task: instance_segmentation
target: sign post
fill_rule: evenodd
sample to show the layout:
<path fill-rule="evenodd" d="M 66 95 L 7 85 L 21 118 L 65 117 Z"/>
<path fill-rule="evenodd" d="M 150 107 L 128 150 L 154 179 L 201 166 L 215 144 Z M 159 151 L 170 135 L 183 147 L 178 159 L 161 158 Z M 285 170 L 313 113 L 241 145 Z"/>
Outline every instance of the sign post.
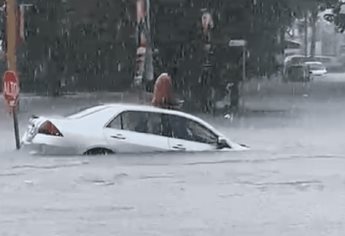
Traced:
<path fill-rule="evenodd" d="M 243 49 L 242 64 L 243 62 L 242 69 L 242 75 L 243 83 L 246 79 L 246 56 L 247 52 L 246 47 L 247 43 L 246 40 L 245 40 L 239 39 L 241 40 L 230 40 L 229 45 L 231 47 L 242 47 Z"/>
<path fill-rule="evenodd" d="M 13 71 L 6 71 L 3 78 L 3 92 L 4 98 L 9 108 L 13 118 L 15 136 L 16 146 L 17 150 L 21 149 L 20 148 L 19 127 L 18 129 L 17 107 L 19 93 L 19 89 L 18 78 L 15 72 Z"/>
<path fill-rule="evenodd" d="M 16 15 L 17 5 L 16 0 L 6 0 L 5 4 L 6 12 L 6 33 L 7 37 L 6 50 L 6 56 L 8 71 L 5 72 L 3 79 L 3 92 L 5 100 L 9 108 L 13 118 L 16 146 L 17 150 L 21 149 L 20 148 L 19 130 L 18 126 L 17 109 L 19 93 L 19 81 L 16 73 L 17 69 L 16 62 L 17 33 L 17 19 Z"/>
<path fill-rule="evenodd" d="M 236 40 L 230 40 L 229 42 L 229 46 L 232 47 L 242 47 L 242 77 L 241 90 L 243 91 L 244 82 L 246 81 L 246 64 L 247 50 L 246 45 L 247 47 L 247 41 L 242 39 L 238 39 Z M 244 104 L 244 100 L 242 95 L 242 104 Z"/>

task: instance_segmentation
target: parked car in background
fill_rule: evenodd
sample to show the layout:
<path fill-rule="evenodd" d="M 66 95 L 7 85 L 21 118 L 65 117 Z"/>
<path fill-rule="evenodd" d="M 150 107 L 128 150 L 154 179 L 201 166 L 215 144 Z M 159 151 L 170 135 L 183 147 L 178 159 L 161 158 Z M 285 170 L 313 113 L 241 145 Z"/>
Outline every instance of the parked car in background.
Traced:
<path fill-rule="evenodd" d="M 283 67 L 284 65 L 283 73 L 285 74 L 290 66 L 303 64 L 306 60 L 306 57 L 302 55 L 289 55 L 291 56 L 287 56 L 284 60 L 284 64 Z"/>
<path fill-rule="evenodd" d="M 326 68 L 323 64 L 323 63 L 315 61 L 308 61 L 310 62 L 305 62 L 305 66 L 306 65 L 311 76 L 323 76 L 327 74 L 327 72 Z"/>
<path fill-rule="evenodd" d="M 306 82 L 310 81 L 310 73 L 308 69 L 307 65 L 303 64 L 297 64 L 293 65 L 290 65 L 286 70 L 283 77 L 283 81 L 286 82 Z"/>
<path fill-rule="evenodd" d="M 306 62 L 319 62 L 323 64 L 325 68 L 328 72 L 333 71 L 340 71 L 344 70 L 345 60 L 340 57 L 326 56 L 305 57 L 304 55 L 290 55 L 292 56 L 287 56 L 284 60 L 284 66 L 283 73 L 285 74 L 288 68 L 291 66 L 305 63 Z"/>
<path fill-rule="evenodd" d="M 327 71 L 340 71 L 344 70 L 344 63 L 340 57 L 330 56 L 316 56 L 312 59 L 310 58 L 309 57 L 307 61 L 313 61 L 320 62 L 323 64 Z"/>

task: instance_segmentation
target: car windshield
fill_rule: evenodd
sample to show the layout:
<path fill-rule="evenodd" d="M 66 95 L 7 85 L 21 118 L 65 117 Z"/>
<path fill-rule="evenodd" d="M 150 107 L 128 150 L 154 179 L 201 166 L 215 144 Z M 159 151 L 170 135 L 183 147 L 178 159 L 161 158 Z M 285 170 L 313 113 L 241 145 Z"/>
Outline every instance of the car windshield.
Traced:
<path fill-rule="evenodd" d="M 321 64 L 315 63 L 313 64 L 309 64 L 309 68 L 312 70 L 322 70 L 326 68 Z"/>

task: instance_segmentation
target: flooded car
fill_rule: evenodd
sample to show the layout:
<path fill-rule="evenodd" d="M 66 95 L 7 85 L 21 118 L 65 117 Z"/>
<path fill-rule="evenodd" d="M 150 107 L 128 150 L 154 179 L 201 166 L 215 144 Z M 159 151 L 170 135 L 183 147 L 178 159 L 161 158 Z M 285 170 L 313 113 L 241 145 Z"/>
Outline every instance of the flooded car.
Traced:
<path fill-rule="evenodd" d="M 178 111 L 157 108 L 149 106 L 140 105 L 118 104 L 107 104 L 93 107 L 72 115 L 65 117 L 44 117 L 34 116 L 30 120 L 28 129 L 22 139 L 23 145 L 33 153 L 54 154 L 85 155 L 91 155 L 123 153 L 172 152 L 194 152 L 227 150 L 232 151 L 246 150 L 248 148 L 243 145 L 240 145 L 231 141 L 210 125 L 204 121 L 194 116 Z"/>

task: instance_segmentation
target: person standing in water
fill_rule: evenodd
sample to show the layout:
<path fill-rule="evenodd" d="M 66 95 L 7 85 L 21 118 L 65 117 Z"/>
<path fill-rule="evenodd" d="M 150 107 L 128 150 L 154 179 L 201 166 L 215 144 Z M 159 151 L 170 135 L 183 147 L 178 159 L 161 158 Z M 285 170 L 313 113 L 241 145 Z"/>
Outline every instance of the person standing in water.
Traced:
<path fill-rule="evenodd" d="M 151 102 L 153 106 L 168 109 L 177 109 L 180 104 L 179 102 L 174 95 L 173 88 L 172 80 L 170 75 L 167 73 L 162 73 L 157 79 L 154 86 L 153 97 L 152 102 Z"/>

